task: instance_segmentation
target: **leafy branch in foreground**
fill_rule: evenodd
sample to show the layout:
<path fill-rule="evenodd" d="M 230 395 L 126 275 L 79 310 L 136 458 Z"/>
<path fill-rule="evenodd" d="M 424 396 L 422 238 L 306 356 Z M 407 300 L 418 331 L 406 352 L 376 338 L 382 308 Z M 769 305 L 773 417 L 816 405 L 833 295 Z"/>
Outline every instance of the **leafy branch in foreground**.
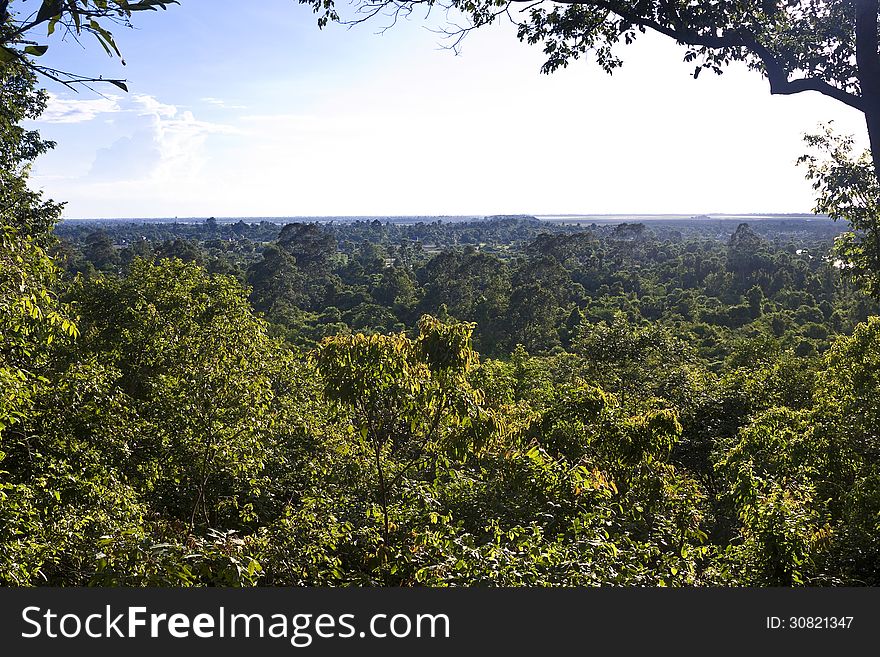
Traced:
<path fill-rule="evenodd" d="M 38 8 L 35 2 L 20 0 L 16 12 L 16 0 L 0 0 L 0 68 L 18 62 L 30 71 L 69 87 L 99 82 L 107 82 L 127 91 L 124 79 L 117 79 L 89 76 L 40 64 L 37 59 L 48 51 L 49 45 L 44 42 L 57 33 L 63 41 L 69 38 L 79 43 L 86 36 L 94 37 L 108 56 L 119 58 L 124 66 L 125 61 L 110 29 L 115 26 L 132 27 L 131 19 L 134 12 L 165 9 L 172 4 L 179 4 L 178 0 L 140 0 L 136 2 L 125 0 L 42 0 Z M 45 26 L 46 32 L 45 38 L 36 36 Z"/>

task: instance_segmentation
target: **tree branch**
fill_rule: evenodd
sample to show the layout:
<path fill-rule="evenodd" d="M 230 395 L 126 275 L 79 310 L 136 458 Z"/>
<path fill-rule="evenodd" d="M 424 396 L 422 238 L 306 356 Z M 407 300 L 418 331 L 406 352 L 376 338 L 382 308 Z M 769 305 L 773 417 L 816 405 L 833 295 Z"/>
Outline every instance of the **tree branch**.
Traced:
<path fill-rule="evenodd" d="M 771 94 L 788 95 L 809 91 L 816 91 L 862 112 L 866 109 L 864 99 L 832 85 L 820 79 L 812 78 L 804 78 L 789 80 L 788 73 L 769 49 L 756 42 L 751 46 L 746 46 L 757 56 L 762 60 L 770 86 Z"/>
<path fill-rule="evenodd" d="M 592 6 L 612 13 L 635 25 L 646 28 L 673 39 L 682 44 L 715 49 L 747 49 L 762 61 L 770 86 L 771 94 L 788 95 L 809 91 L 816 91 L 861 111 L 866 111 L 863 99 L 820 79 L 808 77 L 790 80 L 789 73 L 771 50 L 762 44 L 754 33 L 743 27 L 719 34 L 701 33 L 683 26 L 677 15 L 670 11 L 668 18 L 673 25 L 666 25 L 650 17 L 627 10 L 618 3 L 604 0 L 552 0 L 558 4 Z M 873 23 L 866 19 L 865 23 L 873 26 L 873 48 L 869 42 L 862 49 L 867 53 L 872 53 L 880 81 L 880 63 L 877 59 L 878 48 L 876 27 L 878 0 L 858 0 L 858 5 L 871 5 L 864 10 L 873 19 Z M 512 3 L 528 2 L 530 0 L 508 0 Z"/>

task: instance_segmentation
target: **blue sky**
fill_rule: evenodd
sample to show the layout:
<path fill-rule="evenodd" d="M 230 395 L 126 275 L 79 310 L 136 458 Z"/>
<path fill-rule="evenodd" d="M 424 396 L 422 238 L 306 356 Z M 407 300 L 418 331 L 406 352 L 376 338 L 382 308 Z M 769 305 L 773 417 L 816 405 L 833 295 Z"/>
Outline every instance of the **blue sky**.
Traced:
<path fill-rule="evenodd" d="M 719 77 L 705 72 L 696 82 L 679 46 L 649 35 L 621 51 L 627 64 L 611 77 L 586 60 L 550 76 L 540 75 L 541 51 L 518 42 L 509 24 L 477 30 L 467 37 L 460 56 L 442 48 L 443 40 L 416 17 L 380 35 L 381 22 L 319 30 L 309 9 L 291 0 L 182 0 L 182 6 L 136 16 L 137 29 L 115 31 L 127 65 L 106 57 L 97 44 L 52 43 L 45 62 L 74 71 L 128 79 L 129 94 L 108 85 L 77 93 L 47 82 L 51 97 L 48 110 L 35 125 L 59 146 L 34 166 L 33 183 L 54 199 L 66 201 L 68 218 L 341 215 L 403 215 L 617 213 L 806 212 L 813 207 L 811 188 L 794 162 L 803 151 L 802 136 L 820 121 L 834 120 L 841 132 L 864 134 L 860 114 L 815 94 L 773 98 L 759 76 L 736 67 Z"/>

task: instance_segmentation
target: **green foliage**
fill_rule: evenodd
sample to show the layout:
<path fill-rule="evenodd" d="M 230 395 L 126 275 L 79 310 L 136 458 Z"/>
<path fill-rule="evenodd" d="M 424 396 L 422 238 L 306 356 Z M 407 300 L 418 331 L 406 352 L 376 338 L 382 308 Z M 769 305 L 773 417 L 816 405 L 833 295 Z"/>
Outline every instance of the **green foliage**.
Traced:
<path fill-rule="evenodd" d="M 57 279 L 57 270 L 52 262 L 32 238 L 22 236 L 11 226 L 2 226 L 0 237 L 0 384 L 0 436 L 6 427 L 22 417 L 31 397 L 44 382 L 39 376 L 47 348 L 57 337 L 76 336 L 77 329 L 51 290 Z"/>
<path fill-rule="evenodd" d="M 44 249 L 51 241 L 45 233 L 57 219 L 61 206 L 42 200 L 41 195 L 27 189 L 27 178 L 31 161 L 53 145 L 43 141 L 35 131 L 24 130 L 19 124 L 23 120 L 36 118 L 45 107 L 45 94 L 35 92 L 33 77 L 20 66 L 8 65 L 0 68 L 0 462 L 3 458 L 5 429 L 25 416 L 33 398 L 48 381 L 43 376 L 49 345 L 56 339 L 76 336 L 77 330 L 64 305 L 58 302 L 55 290 L 59 271 Z"/>
<path fill-rule="evenodd" d="M 97 549 L 95 573 L 88 584 L 98 586 L 176 586 L 219 586 L 242 587 L 256 585 L 263 576 L 262 567 L 251 555 L 257 548 L 254 538 L 239 538 L 234 531 L 209 530 L 207 537 L 189 536 L 182 542 L 173 527 L 155 527 L 146 537 L 137 529 L 100 537 L 96 542 Z M 155 542 L 163 534 L 167 535 L 166 542 Z"/>
<path fill-rule="evenodd" d="M 284 304 L 295 304 L 306 300 L 303 291 L 303 276 L 297 268 L 295 258 L 286 251 L 274 245 L 270 245 L 262 252 L 262 260 L 254 264 L 248 273 L 248 282 L 252 288 L 251 299 L 255 309 L 270 314 Z"/>
<path fill-rule="evenodd" d="M 389 553 L 396 524 L 391 517 L 392 499 L 408 478 L 434 476 L 448 457 L 464 459 L 469 449 L 482 447 L 497 430 L 497 422 L 490 410 L 483 407 L 483 393 L 468 385 L 467 374 L 477 362 L 470 343 L 472 326 L 467 324 L 447 325 L 425 315 L 419 322 L 419 337 L 413 341 L 403 335 L 391 336 L 356 334 L 325 339 L 314 355 L 327 397 L 348 411 L 351 423 L 349 436 L 356 448 L 371 456 L 375 469 L 377 502 L 381 510 L 382 540 L 376 555 L 378 565 L 387 581 Z"/>
<path fill-rule="evenodd" d="M 877 476 L 876 453 L 877 399 L 880 394 L 880 381 L 877 377 L 880 329 L 877 318 L 859 326 L 851 337 L 839 339 L 825 357 L 811 403 L 799 411 L 777 406 L 755 416 L 731 445 L 718 450 L 716 464 L 722 481 L 727 482 L 726 501 L 738 516 L 741 524 L 733 553 L 742 577 L 747 581 L 773 585 L 862 583 L 873 584 L 879 580 L 876 566 L 880 505 L 876 487 Z"/>
<path fill-rule="evenodd" d="M 230 513 L 245 518 L 248 513 L 235 498 L 263 466 L 265 436 L 274 423 L 271 372 L 279 363 L 260 321 L 253 318 L 242 289 L 236 281 L 222 276 L 210 276 L 194 265 L 171 259 L 153 263 L 135 259 L 123 280 L 100 277 L 88 282 L 78 295 L 83 334 L 81 349 L 93 350 L 120 370 L 118 384 L 129 398 L 141 421 L 147 425 L 136 451 L 144 456 L 144 464 L 136 457 L 131 460 L 134 468 L 158 468 L 150 485 L 156 504 L 176 508 L 182 520 L 214 526 Z"/>
<path fill-rule="evenodd" d="M 36 119 L 46 107 L 47 95 L 44 91 L 35 92 L 35 82 L 33 74 L 20 64 L 0 65 L 0 215 L 3 225 L 14 228 L 22 235 L 39 239 L 42 246 L 46 246 L 47 232 L 59 218 L 62 205 L 42 199 L 42 195 L 27 188 L 27 179 L 31 164 L 37 157 L 53 147 L 54 143 L 42 139 L 36 131 L 24 129 L 20 124 L 25 120 Z"/>
<path fill-rule="evenodd" d="M 867 456 L 875 454 L 879 446 L 875 428 L 880 425 L 880 401 L 876 393 L 880 386 L 880 318 L 873 317 L 858 326 L 850 337 L 839 339 L 827 354 L 826 368 L 819 380 L 819 396 L 830 405 L 836 415 L 847 420 L 854 447 Z"/>
<path fill-rule="evenodd" d="M 108 26 L 120 25 L 131 28 L 131 19 L 135 12 L 167 9 L 169 5 L 179 4 L 178 0 L 72 0 L 65 2 L 61 0 L 41 0 L 39 7 L 28 0 L 8 0 L 3 2 L 0 17 L 0 70 L 7 66 L 24 66 L 29 72 L 39 74 L 68 86 L 98 82 L 108 82 L 125 91 L 127 87 L 123 80 L 88 77 L 75 72 L 60 70 L 39 64 L 39 58 L 48 51 L 49 45 L 34 42 L 45 28 L 46 34 L 45 39 L 52 37 L 54 33 L 75 35 L 78 40 L 85 35 L 91 35 L 108 56 L 115 56 L 124 62 L 121 52 Z"/>
<path fill-rule="evenodd" d="M 724 454 L 718 465 L 729 484 L 729 495 L 742 524 L 742 544 L 739 548 L 748 579 L 765 585 L 786 586 L 809 583 L 814 575 L 815 550 L 821 549 L 828 532 L 816 482 L 821 452 L 807 413 L 774 408 L 761 415 L 741 432 L 738 444 Z"/>
<path fill-rule="evenodd" d="M 701 378 L 695 353 L 684 341 L 672 335 L 669 330 L 656 325 L 634 326 L 618 311 L 610 322 L 604 320 L 594 324 L 585 320 L 580 326 L 572 350 L 584 358 L 588 379 L 628 399 L 666 398 L 683 405 L 693 398 Z"/>
<path fill-rule="evenodd" d="M 807 175 L 817 193 L 816 212 L 826 213 L 836 220 L 842 219 L 848 222 L 852 230 L 838 238 L 835 248 L 835 257 L 839 258 L 846 274 L 858 279 L 869 294 L 875 297 L 880 296 L 880 226 L 878 226 L 880 190 L 871 153 L 867 151 L 857 156 L 853 156 L 854 142 L 853 136 L 837 136 L 827 124 L 822 133 L 807 135 L 804 139 L 813 152 L 802 156 L 798 162 L 807 166 Z"/>

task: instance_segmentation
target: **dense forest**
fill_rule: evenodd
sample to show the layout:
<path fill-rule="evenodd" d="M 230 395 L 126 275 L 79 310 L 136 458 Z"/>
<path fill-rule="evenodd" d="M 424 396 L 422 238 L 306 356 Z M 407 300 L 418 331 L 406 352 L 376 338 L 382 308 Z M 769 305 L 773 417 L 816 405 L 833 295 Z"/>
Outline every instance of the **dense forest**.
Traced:
<path fill-rule="evenodd" d="M 548 224 L 528 217 L 498 217 L 469 223 L 217 223 L 65 222 L 45 237 L 44 275 L 58 301 L 19 336 L 18 354 L 31 362 L 4 430 L 4 580 L 16 584 L 148 584 L 707 585 L 876 584 L 878 575 L 876 437 L 880 324 L 877 305 L 858 290 L 833 254 L 839 226 L 829 221 L 776 220 L 726 225 L 708 220 L 608 225 Z"/>
<path fill-rule="evenodd" d="M 24 126 L 46 107 L 33 71 L 4 50 L 0 76 L 0 584 L 20 586 L 417 586 L 785 586 L 880 585 L 880 325 L 877 278 L 880 243 L 869 212 L 858 221 L 775 219 L 731 223 L 698 217 L 682 222 L 550 223 L 526 216 L 496 216 L 477 221 L 223 222 L 59 222 L 62 206 L 28 187 L 29 165 L 52 145 Z M 840 206 L 839 187 L 818 187 L 829 211 Z"/>

